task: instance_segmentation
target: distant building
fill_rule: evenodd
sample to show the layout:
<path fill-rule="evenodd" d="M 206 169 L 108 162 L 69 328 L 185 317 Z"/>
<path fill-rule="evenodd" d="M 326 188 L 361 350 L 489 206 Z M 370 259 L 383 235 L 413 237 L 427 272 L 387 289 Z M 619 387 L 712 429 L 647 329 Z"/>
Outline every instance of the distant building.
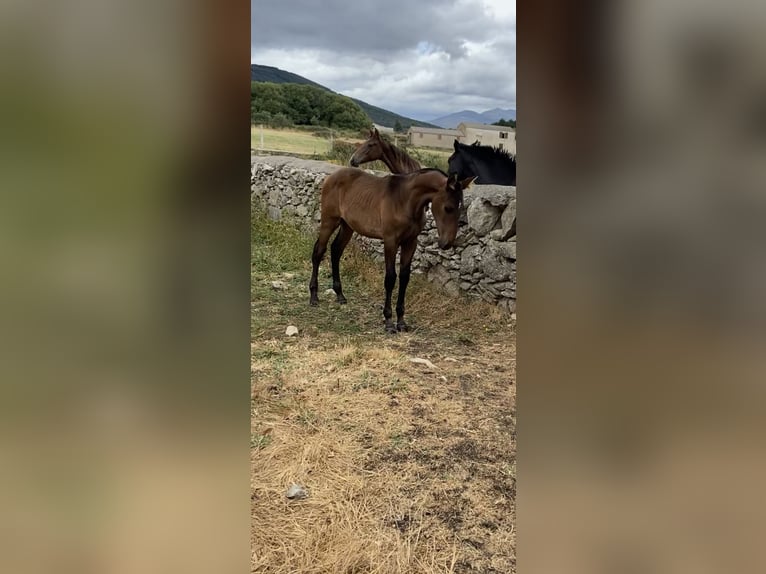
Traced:
<path fill-rule="evenodd" d="M 514 129 L 506 126 L 501 126 L 473 123 L 467 123 L 463 122 L 458 125 L 457 130 L 461 132 L 462 136 L 459 141 L 462 143 L 471 144 L 477 141 L 480 145 L 484 145 L 501 148 L 507 150 L 512 154 L 516 154 L 516 133 Z"/>
<path fill-rule="evenodd" d="M 411 145 L 418 147 L 427 147 L 451 149 L 456 138 L 460 143 L 469 144 L 477 142 L 481 145 L 485 145 L 502 148 L 515 155 L 516 151 L 516 131 L 511 127 L 463 122 L 458 125 L 457 129 L 450 129 L 432 128 L 412 126 L 408 132 L 408 140 Z"/>
<path fill-rule="evenodd" d="M 429 147 L 449 149 L 453 147 L 454 139 L 462 137 L 462 132 L 456 130 L 411 126 L 408 132 L 409 142 L 412 146 L 423 147 Z"/>
<path fill-rule="evenodd" d="M 388 127 L 373 123 L 373 126 L 379 131 L 377 132 L 384 133 L 393 134 L 394 132 L 394 128 L 390 127 Z"/>

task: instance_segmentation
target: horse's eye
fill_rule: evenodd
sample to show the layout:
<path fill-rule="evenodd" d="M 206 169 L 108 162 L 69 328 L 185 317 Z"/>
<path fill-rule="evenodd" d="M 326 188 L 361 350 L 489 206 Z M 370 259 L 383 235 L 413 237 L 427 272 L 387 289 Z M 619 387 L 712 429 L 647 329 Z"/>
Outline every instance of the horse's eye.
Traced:
<path fill-rule="evenodd" d="M 444 208 L 446 213 L 450 214 L 454 212 L 455 211 L 454 207 L 448 206 L 447 206 Z"/>

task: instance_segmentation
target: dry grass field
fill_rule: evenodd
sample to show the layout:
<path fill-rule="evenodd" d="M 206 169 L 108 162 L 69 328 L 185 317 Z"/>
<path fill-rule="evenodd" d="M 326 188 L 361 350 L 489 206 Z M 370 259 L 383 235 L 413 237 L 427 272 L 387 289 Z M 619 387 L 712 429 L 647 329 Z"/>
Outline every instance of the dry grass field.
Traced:
<path fill-rule="evenodd" d="M 331 150 L 330 139 L 317 136 L 310 132 L 297 130 L 285 129 L 261 128 L 257 126 L 251 126 L 251 148 L 260 150 L 261 140 L 261 129 L 263 133 L 263 147 L 268 150 L 272 150 L 289 152 L 308 155 L 322 155 Z"/>
<path fill-rule="evenodd" d="M 485 303 L 444 297 L 421 277 L 414 275 L 408 291 L 408 321 L 414 330 L 392 336 L 384 334 L 382 314 L 383 268 L 350 246 L 340 266 L 348 305 L 340 306 L 325 291 L 330 285 L 328 254 L 320 271 L 320 307 L 308 306 L 309 257 L 314 239 L 254 212 L 252 220 L 251 518 L 252 572 L 282 574 L 515 573 L 515 327 L 510 316 Z M 305 500 L 288 500 L 284 493 L 293 482 L 305 486 L 310 495 Z M 285 335 L 287 325 L 296 325 L 300 334 L 289 338 Z M 411 358 L 428 359 L 434 366 L 410 362 Z M 287 289 L 273 289 L 272 281 L 281 280 Z"/>

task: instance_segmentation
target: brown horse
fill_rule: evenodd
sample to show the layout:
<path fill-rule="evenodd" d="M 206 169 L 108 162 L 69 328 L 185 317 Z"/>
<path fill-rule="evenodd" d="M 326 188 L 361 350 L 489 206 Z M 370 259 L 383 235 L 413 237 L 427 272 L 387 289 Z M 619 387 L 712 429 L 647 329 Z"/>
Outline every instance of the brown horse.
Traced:
<path fill-rule="evenodd" d="M 331 246 L 331 258 L 333 286 L 339 304 L 345 304 L 339 272 L 339 264 L 342 254 L 354 232 L 369 237 L 383 240 L 385 263 L 385 301 L 383 313 L 387 332 L 392 333 L 408 329 L 404 319 L 406 290 L 410 276 L 411 263 L 417 244 L 417 239 L 425 223 L 425 210 L 429 202 L 437 226 L 439 247 L 446 250 L 452 246 L 457 234 L 460 209 L 464 189 L 472 182 L 473 177 L 459 182 L 456 175 L 448 176 L 440 170 L 429 168 L 405 175 L 375 176 L 357 168 L 342 168 L 327 177 L 322 186 L 320 231 L 312 255 L 313 270 L 309 286 L 311 305 L 318 305 L 318 267 L 325 254 L 328 240 L 336 229 L 340 228 Z M 401 251 L 396 327 L 392 322 L 391 298 L 396 278 L 395 261 L 400 245 Z"/>
<path fill-rule="evenodd" d="M 377 129 L 373 128 L 370 132 L 368 139 L 359 146 L 353 155 L 350 161 L 350 166 L 357 167 L 363 164 L 377 160 L 381 160 L 393 174 L 405 174 L 420 170 L 422 166 L 405 152 L 387 141 L 381 137 Z"/>

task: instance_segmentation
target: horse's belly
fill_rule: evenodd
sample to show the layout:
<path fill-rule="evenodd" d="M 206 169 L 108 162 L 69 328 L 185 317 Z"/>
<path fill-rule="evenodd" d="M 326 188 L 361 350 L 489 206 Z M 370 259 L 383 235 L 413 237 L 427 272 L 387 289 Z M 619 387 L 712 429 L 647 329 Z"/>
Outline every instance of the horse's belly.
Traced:
<path fill-rule="evenodd" d="M 382 228 L 379 216 L 376 214 L 354 214 L 345 212 L 342 209 L 341 216 L 346 223 L 358 234 L 373 238 L 382 239 Z"/>

